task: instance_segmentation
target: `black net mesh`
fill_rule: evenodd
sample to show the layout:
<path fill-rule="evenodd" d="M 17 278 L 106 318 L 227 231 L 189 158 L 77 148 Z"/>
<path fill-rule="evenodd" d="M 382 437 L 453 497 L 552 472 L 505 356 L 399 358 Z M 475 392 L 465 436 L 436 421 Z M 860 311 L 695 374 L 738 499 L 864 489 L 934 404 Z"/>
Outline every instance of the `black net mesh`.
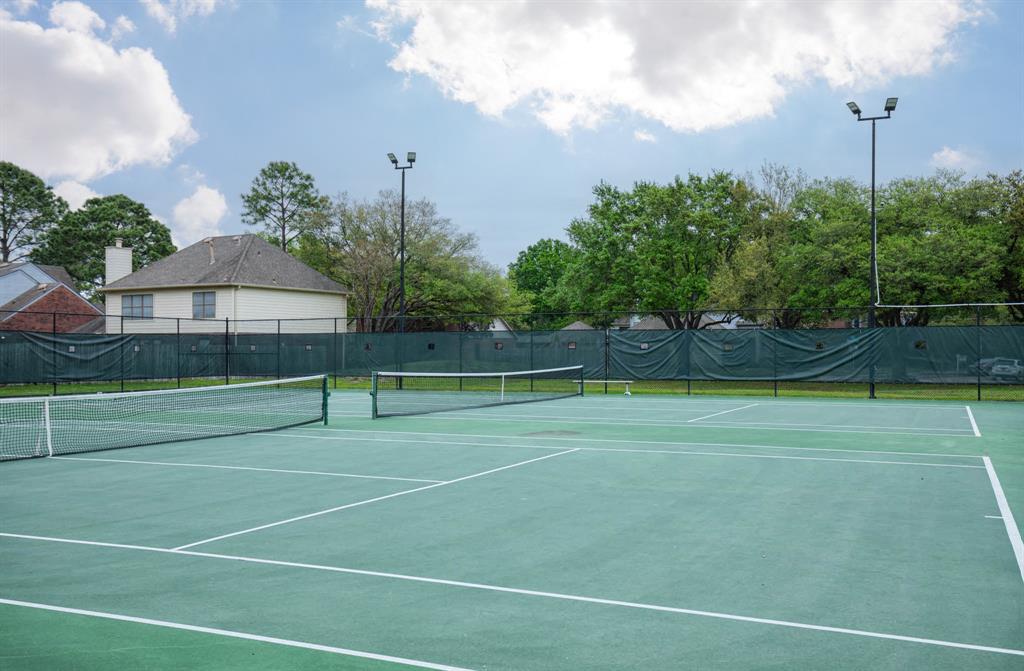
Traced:
<path fill-rule="evenodd" d="M 271 430 L 323 420 L 325 409 L 325 375 L 212 387 L 115 394 L 76 395 L 41 398 L 0 399 L 0 460 L 68 454 Z"/>

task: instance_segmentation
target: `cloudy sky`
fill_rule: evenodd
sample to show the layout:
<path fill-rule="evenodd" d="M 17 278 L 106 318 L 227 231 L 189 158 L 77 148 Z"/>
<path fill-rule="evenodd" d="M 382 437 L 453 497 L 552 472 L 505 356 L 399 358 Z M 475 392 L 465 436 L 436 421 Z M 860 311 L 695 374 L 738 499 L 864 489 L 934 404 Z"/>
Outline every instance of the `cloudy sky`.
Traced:
<path fill-rule="evenodd" d="M 93 194 L 124 193 L 146 204 L 183 246 L 211 234 L 241 232 L 240 196 L 263 165 L 272 160 L 292 160 L 315 177 L 321 191 L 367 197 L 399 183 L 385 153 L 419 152 L 408 182 L 409 197 L 428 197 L 457 225 L 478 234 L 485 257 L 503 266 L 538 238 L 561 236 L 568 221 L 585 213 L 593 186 L 602 180 L 621 186 L 718 169 L 753 173 L 765 162 L 783 163 L 816 176 L 869 178 L 869 125 L 857 124 L 844 105 L 852 98 L 868 113 L 878 112 L 887 96 L 901 97 L 894 118 L 879 125 L 879 178 L 925 174 L 943 166 L 980 174 L 1024 168 L 1024 2 L 546 2 L 260 2 L 209 0 L 74 1 L 0 0 L 0 158 L 27 167 L 51 183 L 75 207 Z"/>

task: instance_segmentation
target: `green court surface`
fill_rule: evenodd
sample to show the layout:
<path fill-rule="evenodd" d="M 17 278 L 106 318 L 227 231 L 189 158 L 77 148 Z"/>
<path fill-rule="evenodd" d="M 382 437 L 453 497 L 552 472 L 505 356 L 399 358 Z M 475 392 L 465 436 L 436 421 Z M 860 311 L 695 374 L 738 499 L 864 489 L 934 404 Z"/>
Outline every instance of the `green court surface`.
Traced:
<path fill-rule="evenodd" d="M 0 669 L 685 669 L 1024 669 L 1024 548 L 1013 512 L 1024 519 L 1024 405 L 988 403 L 600 395 L 371 421 L 366 392 L 334 392 L 328 422 L 263 433 L 0 463 Z"/>

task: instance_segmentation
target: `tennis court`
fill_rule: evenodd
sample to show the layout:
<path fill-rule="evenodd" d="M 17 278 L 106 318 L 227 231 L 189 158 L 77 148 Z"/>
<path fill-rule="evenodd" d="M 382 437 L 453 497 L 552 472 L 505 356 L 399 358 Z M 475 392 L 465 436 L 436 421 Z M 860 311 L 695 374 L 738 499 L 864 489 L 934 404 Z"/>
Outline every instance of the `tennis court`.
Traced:
<path fill-rule="evenodd" d="M 0 457 L 54 453 L 54 457 L 0 462 L 0 661 L 5 669 L 210 668 L 285 669 L 736 669 L 740 668 L 1019 669 L 1024 665 L 1024 545 L 1011 511 L 1024 512 L 1024 410 L 1015 404 L 601 395 L 562 395 L 538 380 L 545 402 L 438 410 L 441 391 L 408 385 L 392 390 L 405 413 L 424 403 L 429 413 L 371 419 L 371 399 L 365 392 L 333 392 L 326 422 L 318 421 L 318 380 L 290 386 L 282 381 L 218 392 L 96 397 L 93 407 L 54 400 L 25 411 L 0 410 Z M 121 436 L 160 444 L 85 453 L 59 447 Z"/>

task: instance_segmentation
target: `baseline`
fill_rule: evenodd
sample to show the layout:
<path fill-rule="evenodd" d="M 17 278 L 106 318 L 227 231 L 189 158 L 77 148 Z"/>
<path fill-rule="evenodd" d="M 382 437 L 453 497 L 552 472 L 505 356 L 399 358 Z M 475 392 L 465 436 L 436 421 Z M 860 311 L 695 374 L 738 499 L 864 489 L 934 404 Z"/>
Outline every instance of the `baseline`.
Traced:
<path fill-rule="evenodd" d="M 439 671 L 471 671 L 465 668 L 382 654 L 279 638 L 203 626 L 112 613 L 0 598 L 0 604 L 119 621 L 148 625 L 253 641 L 330 653 L 346 656 L 400 664 Z"/>
<path fill-rule="evenodd" d="M 439 480 L 358 474 L 282 469 L 222 465 L 175 462 L 162 462 L 137 460 L 101 458 L 53 456 L 47 458 L 60 460 L 120 463 L 174 467 L 188 467 L 248 471 L 266 472 L 351 478 L 434 483 L 444 482 Z"/>
<path fill-rule="evenodd" d="M 903 635 L 743 615 L 594 597 L 436 578 L 334 566 L 284 561 L 243 556 L 162 548 L 0 532 L 1 537 L 172 554 L 338 573 L 431 584 L 570 601 L 717 619 L 871 638 L 1024 657 L 1024 650 Z"/>
<path fill-rule="evenodd" d="M 645 426 L 664 427 L 685 426 L 689 421 L 655 420 L 647 420 L 642 422 L 613 420 L 606 421 L 584 420 L 569 418 L 558 418 L 550 416 L 508 415 L 468 413 L 464 411 L 446 411 L 424 416 L 419 419 L 428 420 L 510 422 L 545 423 L 609 426 Z M 904 435 L 928 437 L 968 437 L 964 434 L 944 433 L 924 433 L 908 431 L 890 431 L 794 428 L 778 427 L 753 427 L 759 430 L 775 430 L 829 433 L 850 433 L 892 435 Z M 334 411 L 332 417 L 344 417 L 365 418 L 365 413 L 340 412 Z M 701 426 L 715 426 L 716 422 L 705 422 Z"/>
<path fill-rule="evenodd" d="M 531 463 L 579 451 L 579 447 L 559 452 L 465 476 L 460 478 L 439 482 L 425 486 L 401 491 L 386 495 L 331 508 L 234 532 L 205 539 L 173 548 L 177 551 L 216 541 L 319 516 L 347 509 L 365 505 L 439 487 L 445 486 L 525 465 Z"/>
<path fill-rule="evenodd" d="M 617 439 L 581 437 L 546 436 L 534 438 L 526 436 L 432 432 L 323 428 L 310 429 L 315 432 L 384 434 L 393 435 L 433 436 L 444 438 L 472 438 L 509 439 L 522 438 L 553 441 L 586 442 L 683 446 L 705 446 L 831 452 L 881 454 L 971 459 L 983 459 L 979 454 L 962 454 L 851 449 L 839 448 L 825 448 L 737 443 L 721 443 L 698 441 L 663 441 L 632 439 Z M 308 437 L 315 434 L 251 434 L 255 435 L 278 435 L 296 437 Z M 381 442 L 430 442 L 430 441 L 375 439 Z M 540 446 L 524 445 L 520 447 L 533 447 L 549 449 L 562 449 L 555 446 Z M 492 444 L 470 443 L 474 445 L 496 446 Z M 305 427 L 297 427 L 291 430 L 305 430 Z M 520 445 L 504 445 L 515 447 Z"/>

